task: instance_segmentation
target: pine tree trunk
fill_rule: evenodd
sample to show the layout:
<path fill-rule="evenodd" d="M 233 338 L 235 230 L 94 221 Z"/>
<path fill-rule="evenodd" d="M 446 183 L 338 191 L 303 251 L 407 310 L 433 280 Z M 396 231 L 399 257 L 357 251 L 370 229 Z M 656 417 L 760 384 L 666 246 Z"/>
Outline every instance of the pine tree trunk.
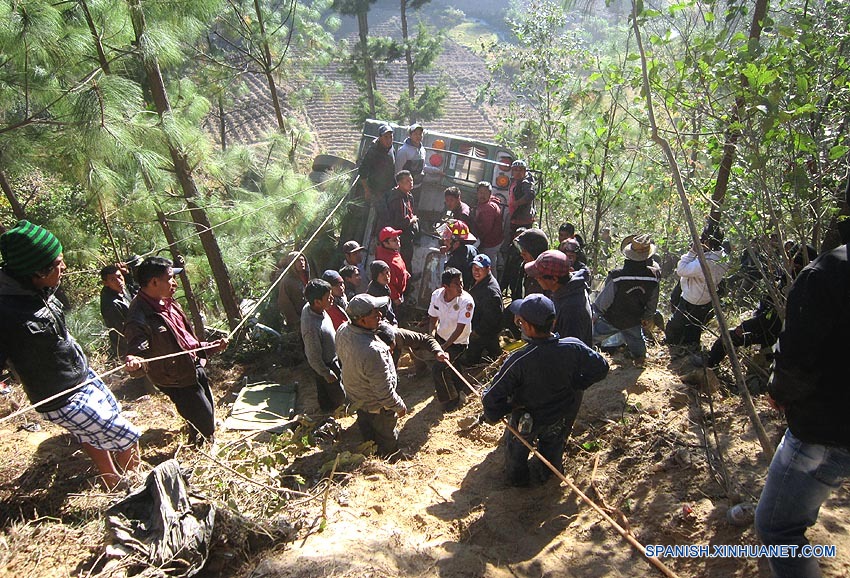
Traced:
<path fill-rule="evenodd" d="M 86 0 L 79 0 L 79 4 L 83 11 L 86 21 L 94 42 L 98 56 L 98 61 L 102 70 L 107 74 L 110 74 L 110 70 L 109 63 L 105 55 L 102 42 L 87 4 Z"/>
<path fill-rule="evenodd" d="M 14 215 L 19 220 L 25 219 L 27 218 L 25 209 L 21 204 L 9 182 L 5 171 L 0 170 L 0 187 L 3 190 L 4 194 L 9 202 Z"/>
<path fill-rule="evenodd" d="M 199 340 L 204 340 L 205 333 L 205 329 L 200 309 L 192 288 L 189 278 L 185 270 L 180 274 L 181 282 L 193 322 L 195 333 Z M 176 240 L 165 215 L 161 210 L 157 210 L 157 219 L 161 226 L 164 235 L 168 243 L 172 255 L 173 261 L 178 262 L 182 259 L 176 244 Z"/>
<path fill-rule="evenodd" d="M 175 175 L 189 206 L 194 223 L 209 263 L 230 328 L 234 329 L 238 324 L 241 316 L 227 268 L 223 260 L 220 249 L 205 211 L 192 200 L 198 196 L 199 191 L 192 173 L 192 169 L 185 154 L 179 150 L 172 142 L 167 142 L 174 167 Z M 152 97 L 160 118 L 171 112 L 168 96 L 157 59 L 148 53 L 145 36 L 146 24 L 140 0 L 128 0 L 135 34 Z"/>
<path fill-rule="evenodd" d="M 407 67 L 408 87 L 408 96 L 412 102 L 415 96 L 414 71 L 412 52 L 411 46 L 409 42 L 407 12 L 407 4 L 408 0 L 400 0 L 402 34 L 405 52 L 405 58 Z M 409 121 L 411 123 L 415 122 L 416 118 L 410 118 Z"/>
<path fill-rule="evenodd" d="M 367 13 L 364 11 L 357 14 L 361 53 L 363 58 L 364 70 L 366 78 L 366 90 L 370 113 L 370 117 L 374 118 L 376 111 L 376 107 L 374 90 L 375 76 L 374 68 L 368 45 L 368 24 Z"/>
<path fill-rule="evenodd" d="M 254 0 L 254 6 L 258 24 L 262 39 L 263 61 L 263 69 L 267 79 L 278 128 L 281 133 L 285 132 L 284 121 L 276 84 L 274 77 L 274 70 L 270 48 L 266 35 L 263 13 L 260 4 L 260 0 Z"/>

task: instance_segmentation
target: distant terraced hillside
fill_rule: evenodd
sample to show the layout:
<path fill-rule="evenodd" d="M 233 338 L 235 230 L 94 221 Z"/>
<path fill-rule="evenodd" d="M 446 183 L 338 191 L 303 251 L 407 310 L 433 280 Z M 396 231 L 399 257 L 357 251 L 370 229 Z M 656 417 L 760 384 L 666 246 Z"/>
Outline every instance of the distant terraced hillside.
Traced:
<path fill-rule="evenodd" d="M 476 103 L 478 90 L 491 79 L 484 61 L 471 51 L 447 38 L 443 51 L 431 71 L 417 75 L 417 89 L 444 81 L 449 90 L 442 117 L 426 123 L 428 128 L 486 140 L 493 140 L 500 127 L 500 112 L 507 102 L 506 96 L 494 105 Z M 342 90 L 325 97 L 318 96 L 305 104 L 303 111 L 287 110 L 287 114 L 307 124 L 313 134 L 312 154 L 333 154 L 352 159 L 361 130 L 350 122 L 351 111 L 357 96 L 352 80 L 337 71 L 337 65 L 330 65 L 315 72 L 342 86 Z M 261 141 L 264 134 L 275 127 L 274 115 L 265 79 L 259 75 L 246 75 L 245 82 L 249 89 L 226 113 L 227 139 L 231 142 L 251 144 Z M 389 6 L 385 8 L 375 7 L 369 12 L 370 34 L 401 39 L 401 28 L 398 10 Z M 390 65 L 389 74 L 377 80 L 379 91 L 391 103 L 407 90 L 405 64 L 403 60 Z M 349 21 L 343 27 L 345 40 L 353 44 L 357 39 L 356 31 Z M 210 118 L 205 128 L 218 140 L 217 120 Z"/>
<path fill-rule="evenodd" d="M 426 123 L 429 128 L 492 141 L 500 127 L 500 107 L 476 103 L 477 91 L 491 79 L 482 59 L 466 48 L 448 39 L 432 71 L 416 75 L 418 88 L 431 84 L 437 84 L 442 80 L 449 88 L 443 117 Z M 350 79 L 336 71 L 336 67 L 330 66 L 319 72 L 349 89 L 333 95 L 326 101 L 315 101 L 308 104 L 306 111 L 316 136 L 316 148 L 321 152 L 351 157 L 359 136 L 359 127 L 351 126 L 350 113 L 356 97 Z M 406 69 L 403 61 L 390 64 L 388 75 L 378 79 L 378 89 L 389 102 L 393 102 L 407 90 Z M 401 37 L 400 19 L 397 12 L 375 10 L 370 13 L 370 35 Z M 347 39 L 353 43 L 357 38 L 353 32 Z"/>

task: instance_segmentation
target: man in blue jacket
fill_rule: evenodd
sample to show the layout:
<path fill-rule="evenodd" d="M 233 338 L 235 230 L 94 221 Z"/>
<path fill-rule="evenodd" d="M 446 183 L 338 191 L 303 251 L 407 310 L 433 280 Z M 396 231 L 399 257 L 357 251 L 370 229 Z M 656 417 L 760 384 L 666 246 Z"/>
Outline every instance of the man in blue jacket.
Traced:
<path fill-rule="evenodd" d="M 540 454 L 559 470 L 563 472 L 563 456 L 565 445 L 580 405 L 580 393 L 607 375 L 609 367 L 605 359 L 576 338 L 559 339 L 551 333 L 555 317 L 555 308 L 551 300 L 541 294 L 532 294 L 524 299 L 514 301 L 509 307 L 529 344 L 510 355 L 485 391 L 482 399 L 485 419 L 493 423 L 510 413 L 510 424 L 519 431 L 528 442 L 535 443 Z M 506 470 L 508 481 L 512 486 L 526 486 L 530 483 L 529 449 L 512 434 L 506 434 Z M 535 473 L 543 481 L 552 473 L 539 462 L 535 462 Z"/>

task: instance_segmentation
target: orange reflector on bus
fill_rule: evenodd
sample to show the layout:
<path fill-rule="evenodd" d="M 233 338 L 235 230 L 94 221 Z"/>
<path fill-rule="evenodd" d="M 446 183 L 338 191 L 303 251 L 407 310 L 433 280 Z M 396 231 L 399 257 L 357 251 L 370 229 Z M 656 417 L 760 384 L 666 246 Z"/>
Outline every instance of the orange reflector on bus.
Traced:
<path fill-rule="evenodd" d="M 510 183 L 510 179 L 507 175 L 501 174 L 496 178 L 495 182 L 495 186 L 500 189 L 507 189 Z"/>
<path fill-rule="evenodd" d="M 441 139 L 438 139 L 433 142 L 432 147 L 433 148 L 441 150 L 444 150 L 446 145 L 445 146 L 445 141 Z"/>

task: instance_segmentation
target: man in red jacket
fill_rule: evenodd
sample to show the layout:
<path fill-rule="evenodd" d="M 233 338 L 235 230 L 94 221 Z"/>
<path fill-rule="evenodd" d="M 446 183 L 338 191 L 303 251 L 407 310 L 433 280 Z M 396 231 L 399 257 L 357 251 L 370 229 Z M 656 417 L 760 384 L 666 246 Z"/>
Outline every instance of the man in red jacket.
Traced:
<path fill-rule="evenodd" d="M 500 198 L 493 195 L 491 183 L 487 181 L 480 181 L 477 187 L 477 204 L 474 219 L 475 227 L 480 243 L 478 251 L 489 257 L 493 271 L 498 271 L 500 265 L 498 260 L 500 249 L 504 239 L 503 214 L 503 208 Z"/>
<path fill-rule="evenodd" d="M 376 258 L 387 263 L 390 268 L 390 296 L 394 307 L 398 312 L 398 306 L 403 302 L 403 298 L 410 276 L 400 252 L 402 231 L 391 227 L 384 227 L 379 233 L 379 244 L 376 248 Z"/>

